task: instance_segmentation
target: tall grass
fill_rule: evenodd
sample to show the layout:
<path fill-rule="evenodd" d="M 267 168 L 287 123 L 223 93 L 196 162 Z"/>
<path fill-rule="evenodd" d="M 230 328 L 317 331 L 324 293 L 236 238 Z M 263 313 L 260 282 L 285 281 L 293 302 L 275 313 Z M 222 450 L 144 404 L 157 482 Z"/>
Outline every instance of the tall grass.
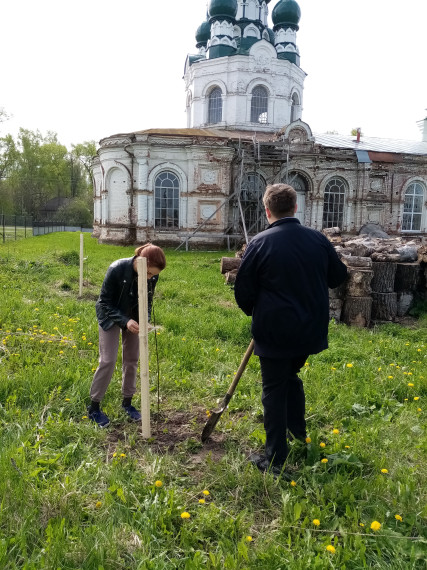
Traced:
<path fill-rule="evenodd" d="M 106 269 L 113 260 L 132 255 L 132 248 L 101 245 L 85 234 L 84 298 L 79 299 L 78 234 L 58 234 L 35 237 L 0 247 L 0 432 L 0 569 L 26 569 L 240 569 L 375 568 L 394 569 L 426 567 L 427 521 L 426 435 L 427 319 L 422 317 L 410 329 L 391 324 L 364 331 L 330 323 L 330 349 L 309 359 L 301 374 L 306 388 L 310 442 L 305 447 L 294 443 L 288 465 L 295 477 L 292 483 L 261 474 L 246 461 L 250 451 L 262 448 L 264 442 L 258 359 L 252 357 L 229 406 L 206 446 L 198 439 L 209 412 L 223 397 L 250 339 L 250 320 L 236 308 L 232 289 L 225 285 L 219 270 L 220 257 L 229 252 L 166 252 L 168 265 L 160 277 L 154 303 L 154 315 L 159 331 L 149 335 L 153 438 L 143 441 L 139 426 L 125 421 L 120 406 L 120 361 L 103 405 L 112 422 L 110 429 L 98 430 L 86 417 L 88 391 L 97 362 L 97 325 L 94 306 Z"/>

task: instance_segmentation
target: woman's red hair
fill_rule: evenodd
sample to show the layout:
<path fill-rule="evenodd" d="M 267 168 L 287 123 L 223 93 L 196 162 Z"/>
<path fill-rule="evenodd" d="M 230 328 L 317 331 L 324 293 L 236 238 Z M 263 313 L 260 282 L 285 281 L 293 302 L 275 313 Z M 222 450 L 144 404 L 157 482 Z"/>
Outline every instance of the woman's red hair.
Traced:
<path fill-rule="evenodd" d="M 166 267 L 166 259 L 163 250 L 159 247 L 150 243 L 138 247 L 135 250 L 135 256 L 145 257 L 147 260 L 147 265 L 150 267 L 156 267 L 162 270 Z"/>

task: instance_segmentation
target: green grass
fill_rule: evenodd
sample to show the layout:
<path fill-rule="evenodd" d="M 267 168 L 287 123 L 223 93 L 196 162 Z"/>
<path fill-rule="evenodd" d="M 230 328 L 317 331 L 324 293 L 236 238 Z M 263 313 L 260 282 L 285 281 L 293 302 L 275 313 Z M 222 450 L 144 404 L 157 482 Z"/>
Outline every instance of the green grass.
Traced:
<path fill-rule="evenodd" d="M 209 410 L 215 408 L 224 396 L 250 340 L 250 320 L 236 308 L 232 289 L 224 284 L 219 259 L 230 252 L 186 252 L 166 250 L 168 266 L 159 279 L 154 306 L 158 335 L 149 334 L 152 425 L 152 439 L 144 441 L 138 425 L 127 423 L 120 410 L 120 360 L 103 405 L 113 424 L 106 430 L 96 429 L 85 416 L 88 392 L 97 360 L 97 325 L 94 306 L 107 266 L 117 258 L 131 256 L 134 248 L 100 245 L 85 233 L 84 296 L 79 300 L 79 233 L 59 233 L 0 245 L 0 551 L 0 569 L 45 569 L 237 569 L 281 570 L 382 568 L 395 570 L 426 568 L 427 520 L 426 434 L 427 320 L 422 314 L 412 329 L 391 324 L 364 331 L 330 323 L 330 349 L 309 359 L 301 374 L 306 388 L 308 427 L 311 440 L 304 460 L 301 446 L 293 445 L 289 464 L 294 471 L 295 484 L 264 476 L 247 463 L 248 452 L 262 448 L 264 440 L 258 359 L 252 357 L 232 400 L 208 443 L 202 446 L 199 438 Z M 370 530 L 373 520 L 382 524 L 378 531 Z M 336 553 L 325 550 L 332 545 Z"/>

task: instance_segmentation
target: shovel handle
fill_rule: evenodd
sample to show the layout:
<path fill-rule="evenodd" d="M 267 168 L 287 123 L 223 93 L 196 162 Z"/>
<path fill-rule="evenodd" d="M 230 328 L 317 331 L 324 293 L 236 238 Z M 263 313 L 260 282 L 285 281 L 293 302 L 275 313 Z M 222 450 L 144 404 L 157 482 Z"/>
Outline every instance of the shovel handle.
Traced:
<path fill-rule="evenodd" d="M 238 369 L 235 375 L 234 379 L 229 388 L 226 394 L 225 398 L 229 401 L 232 396 L 239 381 L 245 369 L 250 357 L 252 354 L 254 347 L 254 340 L 252 339 L 245 353 Z"/>

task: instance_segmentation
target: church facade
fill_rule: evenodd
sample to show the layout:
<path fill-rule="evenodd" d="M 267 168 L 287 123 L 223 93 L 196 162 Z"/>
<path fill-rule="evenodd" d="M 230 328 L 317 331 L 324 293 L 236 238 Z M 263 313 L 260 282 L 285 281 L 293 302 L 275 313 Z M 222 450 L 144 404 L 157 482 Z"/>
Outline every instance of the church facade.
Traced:
<path fill-rule="evenodd" d="M 207 18 L 196 31 L 196 54 L 187 56 L 184 75 L 187 124 L 183 129 L 154 129 L 114 135 L 102 139 L 92 169 L 94 184 L 94 236 L 104 243 L 140 243 L 149 240 L 165 246 L 210 247 L 238 246 L 266 227 L 262 196 L 267 184 L 284 181 L 294 186 L 298 195 L 298 217 L 303 224 L 318 229 L 339 226 L 344 233 L 356 233 L 368 222 L 378 224 L 390 235 L 427 236 L 427 136 L 420 142 L 362 137 L 360 131 L 353 136 L 314 133 L 302 118 L 305 71 L 301 70 L 297 36 L 301 14 L 296 0 L 278 0 L 272 12 L 272 29 L 267 22 L 270 0 L 209 0 Z"/>

